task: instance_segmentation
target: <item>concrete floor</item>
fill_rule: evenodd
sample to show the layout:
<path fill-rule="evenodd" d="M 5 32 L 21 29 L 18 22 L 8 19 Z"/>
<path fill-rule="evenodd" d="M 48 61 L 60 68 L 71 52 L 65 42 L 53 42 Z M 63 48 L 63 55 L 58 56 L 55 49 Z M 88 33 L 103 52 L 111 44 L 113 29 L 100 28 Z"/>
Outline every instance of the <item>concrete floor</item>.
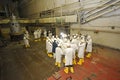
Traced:
<path fill-rule="evenodd" d="M 23 47 L 23 43 L 19 44 L 18 42 L 11 42 L 8 46 L 4 48 L 0 48 L 0 80 L 45 80 L 50 76 L 56 71 L 59 70 L 58 68 L 54 66 L 54 60 L 53 58 L 49 58 L 45 52 L 45 41 L 37 42 L 33 42 L 32 40 L 31 44 L 31 48 L 26 49 Z"/>
<path fill-rule="evenodd" d="M 73 74 L 65 74 L 63 70 L 64 68 L 62 67 L 61 69 L 57 68 L 54 64 L 55 60 L 53 58 L 49 58 L 46 53 L 45 50 L 45 41 L 41 40 L 43 41 L 37 42 L 30 41 L 31 47 L 31 48 L 26 49 L 23 47 L 23 43 L 19 44 L 18 42 L 13 42 L 9 43 L 7 47 L 1 48 L 0 49 L 0 80 L 56 80 L 53 76 L 52 77 L 53 73 L 58 72 L 58 74 L 62 77 L 58 80 L 65 80 L 69 77 L 71 76 L 73 80 L 120 80 L 120 60 L 119 55 L 120 57 L 120 51 L 104 47 L 99 46 L 95 46 L 94 45 L 93 50 L 94 48 L 92 58 L 89 59 L 85 58 L 85 62 L 83 66 L 76 65 L 74 66 L 75 70 L 75 73 Z"/>
<path fill-rule="evenodd" d="M 93 48 L 92 57 L 90 58 L 85 58 L 85 61 L 83 65 L 82 66 L 78 65 L 74 65 L 74 72 L 75 70 L 74 74 L 70 73 L 66 74 L 65 73 L 63 70 L 65 69 L 63 67 L 59 72 L 58 70 L 58 74 L 62 77 L 59 78 L 59 80 L 120 80 L 120 50 L 116 50 L 105 47 L 99 46 L 94 46 Z M 48 80 L 56 80 L 54 76 L 52 76 L 47 79 Z"/>

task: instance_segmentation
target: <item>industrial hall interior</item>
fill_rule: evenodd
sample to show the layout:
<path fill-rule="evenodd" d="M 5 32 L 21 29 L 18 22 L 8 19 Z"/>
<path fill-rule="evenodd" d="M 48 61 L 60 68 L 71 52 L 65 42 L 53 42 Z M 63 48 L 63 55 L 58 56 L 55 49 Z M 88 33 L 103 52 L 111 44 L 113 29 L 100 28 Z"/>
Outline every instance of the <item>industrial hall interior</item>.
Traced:
<path fill-rule="evenodd" d="M 120 0 L 0 0 L 0 80 L 120 80 Z"/>

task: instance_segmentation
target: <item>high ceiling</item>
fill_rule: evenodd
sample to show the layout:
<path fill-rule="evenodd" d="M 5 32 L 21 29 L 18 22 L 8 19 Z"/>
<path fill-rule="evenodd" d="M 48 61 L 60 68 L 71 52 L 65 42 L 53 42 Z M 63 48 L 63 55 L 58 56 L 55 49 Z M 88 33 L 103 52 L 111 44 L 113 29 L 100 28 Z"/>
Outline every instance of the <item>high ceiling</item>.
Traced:
<path fill-rule="evenodd" d="M 12 2 L 18 1 L 20 0 L 0 0 L 0 5 L 8 4 Z"/>

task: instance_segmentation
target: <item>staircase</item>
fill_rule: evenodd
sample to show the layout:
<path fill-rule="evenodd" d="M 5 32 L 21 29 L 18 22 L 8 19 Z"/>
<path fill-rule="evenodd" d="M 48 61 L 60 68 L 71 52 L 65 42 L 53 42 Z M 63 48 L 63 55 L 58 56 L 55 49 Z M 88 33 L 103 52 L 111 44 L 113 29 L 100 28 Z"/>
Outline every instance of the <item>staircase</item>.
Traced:
<path fill-rule="evenodd" d="M 105 14 L 106 14 L 120 8 L 120 0 L 107 0 L 106 3 L 105 1 L 103 5 L 102 3 L 102 5 L 95 8 L 94 8 L 86 13 L 81 14 L 81 19 L 82 17 L 81 22 L 82 24 L 83 22 L 83 24 L 98 18 Z"/>

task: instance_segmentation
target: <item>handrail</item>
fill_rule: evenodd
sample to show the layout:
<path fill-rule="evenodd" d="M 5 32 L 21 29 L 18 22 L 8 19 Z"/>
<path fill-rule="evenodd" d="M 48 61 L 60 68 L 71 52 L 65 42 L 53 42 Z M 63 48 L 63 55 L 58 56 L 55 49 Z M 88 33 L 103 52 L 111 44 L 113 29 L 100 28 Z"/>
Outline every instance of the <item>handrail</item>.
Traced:
<path fill-rule="evenodd" d="M 91 17 L 91 16 L 88 18 L 86 18 L 85 22 L 88 22 L 97 18 L 101 16 L 114 10 L 113 8 L 108 10 L 106 9 L 105 8 L 106 12 L 100 13 L 96 15 Z M 116 9 L 120 8 L 120 6 L 116 6 L 116 8 L 114 9 Z"/>
<path fill-rule="evenodd" d="M 110 0 L 102 4 L 101 2 L 101 5 L 96 7 L 89 11 L 90 12 L 84 13 L 86 14 L 84 15 L 89 14 L 93 11 L 104 6 L 112 0 Z M 103 0 L 105 1 L 107 0 Z"/>
<path fill-rule="evenodd" d="M 106 3 L 109 5 L 104 4 L 106 5 L 102 7 L 102 8 L 94 10 L 92 14 L 86 15 L 86 17 L 89 17 L 94 14 L 98 12 L 111 6 L 119 2 L 120 2 L 120 0 L 118 0 L 114 2 L 112 0 L 111 4 L 110 2 Z"/>

